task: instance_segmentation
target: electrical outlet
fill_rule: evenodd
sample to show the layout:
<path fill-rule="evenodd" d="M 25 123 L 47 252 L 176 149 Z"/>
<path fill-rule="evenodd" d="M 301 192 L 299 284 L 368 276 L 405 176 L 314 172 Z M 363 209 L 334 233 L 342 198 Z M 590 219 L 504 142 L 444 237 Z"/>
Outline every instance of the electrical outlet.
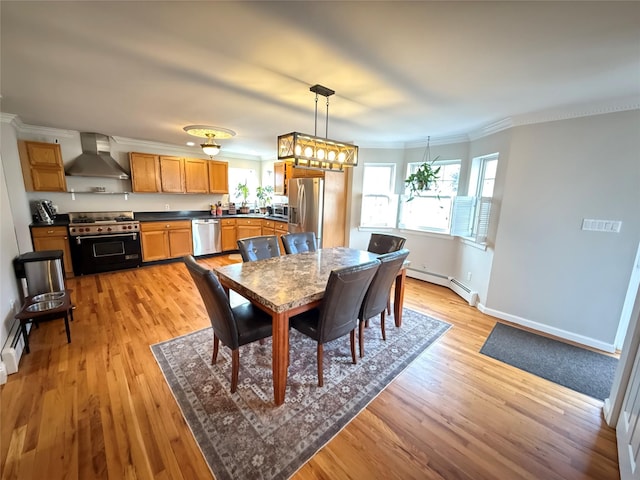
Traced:
<path fill-rule="evenodd" d="M 472 272 L 467 272 L 467 281 L 470 281 L 472 278 Z"/>
<path fill-rule="evenodd" d="M 14 299 L 11 299 L 10 302 L 10 310 L 12 313 L 15 312 L 15 303 L 16 303 Z"/>
<path fill-rule="evenodd" d="M 165 204 L 165 210 L 168 210 L 166 211 L 170 210 L 170 206 L 169 204 Z"/>

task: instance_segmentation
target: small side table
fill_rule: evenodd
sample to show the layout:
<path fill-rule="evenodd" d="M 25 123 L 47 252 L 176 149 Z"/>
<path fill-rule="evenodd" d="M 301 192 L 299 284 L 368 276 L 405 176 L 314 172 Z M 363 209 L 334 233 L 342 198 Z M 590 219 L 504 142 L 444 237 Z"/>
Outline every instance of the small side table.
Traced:
<path fill-rule="evenodd" d="M 26 353 L 30 353 L 27 329 L 26 328 L 27 324 L 56 319 L 63 317 L 64 318 L 67 340 L 69 344 L 71 342 L 69 318 L 73 321 L 73 306 L 70 299 L 70 292 L 66 289 L 63 296 L 50 301 L 61 302 L 59 306 L 45 310 L 37 311 L 28 311 L 31 307 L 39 302 L 34 300 L 38 295 L 27 297 L 19 313 L 15 315 L 16 319 L 20 320 L 21 331 L 24 339 Z"/>

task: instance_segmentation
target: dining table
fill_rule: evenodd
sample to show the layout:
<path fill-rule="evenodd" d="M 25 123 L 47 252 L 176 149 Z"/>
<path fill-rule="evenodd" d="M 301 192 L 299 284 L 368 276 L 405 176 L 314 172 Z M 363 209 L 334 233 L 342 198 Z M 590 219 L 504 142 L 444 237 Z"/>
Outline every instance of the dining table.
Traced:
<path fill-rule="evenodd" d="M 214 268 L 221 284 L 226 291 L 233 290 L 250 301 L 259 308 L 272 316 L 272 368 L 274 399 L 276 405 L 282 405 L 285 400 L 289 354 L 289 318 L 320 305 L 331 271 L 343 267 L 359 265 L 375 259 L 380 255 L 369 252 L 345 247 L 332 247 L 310 252 L 280 256 L 251 262 L 238 263 Z M 396 326 L 401 326 L 401 318 L 406 266 L 397 276 L 394 300 L 394 311 Z"/>

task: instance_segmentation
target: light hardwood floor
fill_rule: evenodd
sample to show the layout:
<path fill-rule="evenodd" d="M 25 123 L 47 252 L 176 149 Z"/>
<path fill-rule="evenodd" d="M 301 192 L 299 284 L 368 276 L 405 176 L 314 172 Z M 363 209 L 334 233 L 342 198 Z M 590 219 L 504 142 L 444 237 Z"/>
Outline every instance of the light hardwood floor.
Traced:
<path fill-rule="evenodd" d="M 21 359 L 20 370 L 1 388 L 0 447 L 3 479 L 79 479 L 110 478 L 206 479 L 212 476 L 151 353 L 149 345 L 211 325 L 200 299 L 182 262 L 125 271 L 82 277 L 67 281 L 76 305 L 71 344 L 67 344 L 62 320 L 43 324 L 30 335 L 32 352 Z M 602 479 L 619 479 L 614 431 L 602 420 L 601 402 L 523 372 L 477 353 L 497 320 L 475 310 L 448 289 L 409 278 L 404 305 L 453 324 L 453 328 L 423 354 L 342 431 L 293 477 L 297 479 Z M 211 266 L 230 262 L 226 256 L 201 260 Z"/>

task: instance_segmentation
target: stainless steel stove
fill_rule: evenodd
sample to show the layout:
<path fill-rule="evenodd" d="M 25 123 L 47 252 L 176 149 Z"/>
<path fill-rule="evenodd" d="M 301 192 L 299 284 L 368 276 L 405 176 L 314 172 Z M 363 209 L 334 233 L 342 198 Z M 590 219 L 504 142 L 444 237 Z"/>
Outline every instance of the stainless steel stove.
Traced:
<path fill-rule="evenodd" d="M 139 221 L 135 220 L 133 212 L 127 211 L 120 211 L 118 212 L 70 212 L 69 217 L 70 221 L 69 230 L 71 236 L 88 235 L 107 235 L 117 233 L 124 233 L 139 232 Z"/>
<path fill-rule="evenodd" d="M 105 272 L 122 269 L 139 267 L 141 263 L 141 244 L 139 236 L 140 222 L 135 219 L 132 211 L 119 211 L 117 212 L 69 212 L 69 231 L 71 238 L 70 244 L 74 271 L 76 275 Z"/>

